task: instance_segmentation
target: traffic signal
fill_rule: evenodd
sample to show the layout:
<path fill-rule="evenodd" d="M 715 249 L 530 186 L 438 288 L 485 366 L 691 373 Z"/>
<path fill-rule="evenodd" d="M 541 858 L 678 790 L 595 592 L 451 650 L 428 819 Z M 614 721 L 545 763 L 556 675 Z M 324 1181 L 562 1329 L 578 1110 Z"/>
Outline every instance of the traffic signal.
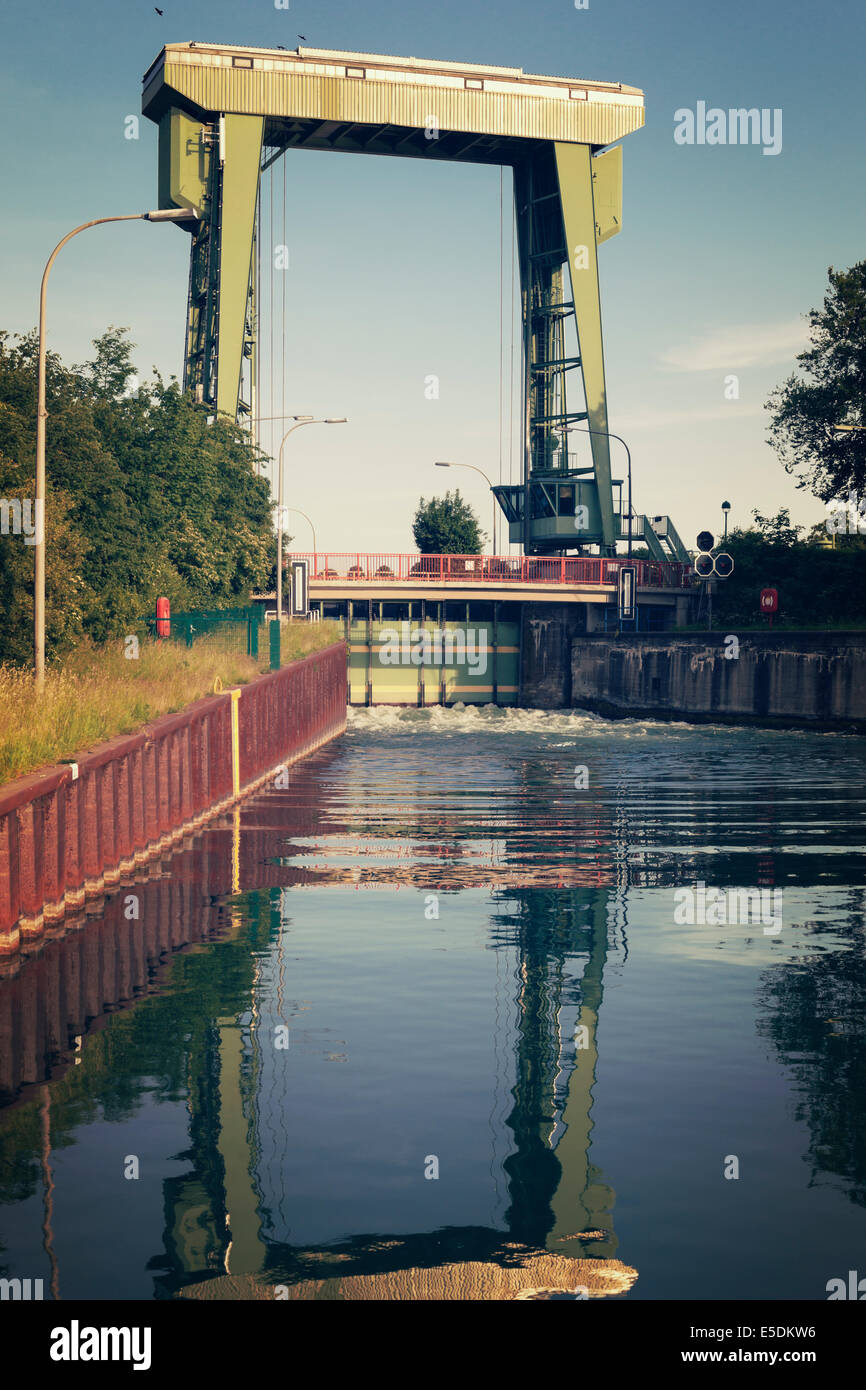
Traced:
<path fill-rule="evenodd" d="M 707 578 L 713 573 L 714 567 L 714 560 L 712 555 L 705 552 L 700 552 L 696 557 L 694 563 L 694 570 L 697 575 L 702 578 Z"/>
<path fill-rule="evenodd" d="M 714 573 L 720 578 L 727 578 L 733 572 L 734 564 L 732 556 L 727 552 L 719 552 L 718 556 L 712 554 L 715 543 L 715 536 L 708 531 L 701 531 L 696 538 L 698 553 L 694 561 L 694 571 L 701 579 L 707 579 Z"/>

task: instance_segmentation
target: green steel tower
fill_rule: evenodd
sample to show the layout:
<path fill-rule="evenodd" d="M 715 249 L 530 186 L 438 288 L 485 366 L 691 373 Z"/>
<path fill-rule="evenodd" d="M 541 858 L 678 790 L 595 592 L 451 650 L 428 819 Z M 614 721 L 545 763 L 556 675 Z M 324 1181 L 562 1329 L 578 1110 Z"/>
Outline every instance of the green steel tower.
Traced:
<path fill-rule="evenodd" d="M 215 413 L 248 418 L 256 436 L 256 217 L 261 172 L 292 149 L 333 150 L 512 167 L 519 257 L 523 335 L 522 482 L 493 488 L 509 523 L 509 539 L 538 554 L 590 549 L 611 556 L 624 533 L 619 482 L 611 477 L 597 248 L 621 229 L 622 138 L 644 124 L 643 94 L 633 86 L 526 74 L 520 69 L 304 48 L 294 51 L 191 43 L 166 45 L 144 77 L 142 111 L 159 125 L 159 206 L 194 208 L 184 364 L 184 388 Z M 641 516 L 637 530 L 657 559 L 667 558 L 659 536 L 677 553 L 672 526 L 654 529 Z M 572 467 L 568 430 L 586 421 L 592 464 Z"/>

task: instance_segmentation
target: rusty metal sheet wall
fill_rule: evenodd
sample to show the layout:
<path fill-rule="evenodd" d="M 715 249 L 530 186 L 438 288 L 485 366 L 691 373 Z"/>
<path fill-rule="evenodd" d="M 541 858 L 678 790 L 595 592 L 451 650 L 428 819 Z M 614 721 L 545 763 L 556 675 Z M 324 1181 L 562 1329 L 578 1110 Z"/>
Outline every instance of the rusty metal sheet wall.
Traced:
<path fill-rule="evenodd" d="M 186 711 L 162 717 L 134 735 L 115 738 L 83 755 L 76 764 L 51 767 L 0 788 L 0 960 L 42 935 L 46 927 L 128 877 L 141 865 L 163 853 L 233 802 L 232 695 L 225 692 L 197 703 Z M 291 763 L 342 731 L 346 720 L 346 649 L 342 642 L 242 687 L 237 707 L 241 796 L 281 765 Z"/>
<path fill-rule="evenodd" d="M 242 786 L 247 786 L 270 771 L 304 756 L 346 725 L 346 648 L 340 643 L 267 676 L 243 689 L 240 702 L 240 777 Z"/>

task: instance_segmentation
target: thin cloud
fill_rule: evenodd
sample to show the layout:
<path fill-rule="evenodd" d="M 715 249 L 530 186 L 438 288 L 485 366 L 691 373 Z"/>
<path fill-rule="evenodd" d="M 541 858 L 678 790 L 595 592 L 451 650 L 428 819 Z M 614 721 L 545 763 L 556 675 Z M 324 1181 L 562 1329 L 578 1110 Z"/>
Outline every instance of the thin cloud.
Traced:
<path fill-rule="evenodd" d="M 735 371 L 743 368 L 775 364 L 793 359 L 808 343 L 808 325 L 803 319 L 774 324 L 759 324 L 732 326 L 711 331 L 682 345 L 675 345 L 661 355 L 661 362 L 668 370 L 691 373 L 705 371 Z"/>

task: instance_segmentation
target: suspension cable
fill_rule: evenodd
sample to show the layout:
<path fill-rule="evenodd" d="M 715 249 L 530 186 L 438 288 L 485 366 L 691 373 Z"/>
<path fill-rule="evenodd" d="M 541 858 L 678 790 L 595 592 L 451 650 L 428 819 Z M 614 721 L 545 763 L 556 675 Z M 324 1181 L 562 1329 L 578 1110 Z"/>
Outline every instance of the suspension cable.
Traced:
<path fill-rule="evenodd" d="M 503 313 L 503 239 L 504 235 L 503 216 L 503 167 L 500 163 L 499 170 L 499 250 L 498 273 L 499 321 L 499 373 L 498 396 L 498 480 L 501 485 L 503 479 L 503 422 L 504 336 Z"/>
<path fill-rule="evenodd" d="M 285 152 L 281 158 L 282 169 L 282 226 L 280 263 L 281 267 L 281 313 L 280 330 L 281 352 L 281 413 L 285 416 L 286 352 L 286 249 L 288 245 L 288 240 L 286 220 L 286 165 Z M 276 485 L 279 492 L 279 478 Z M 276 465 L 279 469 L 279 460 Z"/>
<path fill-rule="evenodd" d="M 513 483 L 514 445 L 514 352 L 515 348 L 514 333 L 515 306 L 514 299 L 515 271 L 515 248 L 516 230 L 513 204 L 515 200 L 512 196 L 512 211 L 510 219 L 511 229 L 511 275 L 510 306 L 509 403 L 509 483 Z"/>
<path fill-rule="evenodd" d="M 274 414 L 274 289 L 273 277 L 274 271 L 273 206 L 273 167 L 269 169 L 268 198 L 269 233 L 267 254 L 268 258 L 268 285 L 269 349 L 269 389 L 268 408 L 270 417 Z M 272 494 L 274 489 L 274 426 L 271 421 L 269 432 L 269 476 Z"/>

